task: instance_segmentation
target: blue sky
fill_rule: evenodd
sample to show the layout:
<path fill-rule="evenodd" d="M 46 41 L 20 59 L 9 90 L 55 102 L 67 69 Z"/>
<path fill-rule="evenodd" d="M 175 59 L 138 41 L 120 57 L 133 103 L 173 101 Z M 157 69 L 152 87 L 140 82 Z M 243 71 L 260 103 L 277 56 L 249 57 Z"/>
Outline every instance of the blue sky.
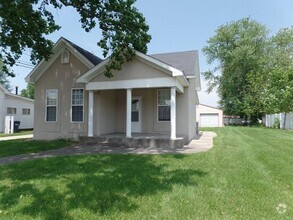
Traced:
<path fill-rule="evenodd" d="M 198 49 L 199 53 L 201 73 L 209 69 L 204 56 L 201 51 L 206 44 L 207 40 L 214 35 L 215 31 L 220 25 L 246 17 L 250 17 L 266 25 L 273 34 L 281 28 L 293 26 L 293 0 L 207 0 L 203 1 L 195 0 L 137 0 L 136 7 L 143 13 L 150 28 L 149 32 L 152 36 L 152 39 L 148 46 L 148 54 L 170 52 Z M 96 55 L 102 57 L 101 51 L 96 44 L 100 37 L 100 32 L 98 28 L 87 34 L 81 27 L 78 14 L 71 8 L 63 8 L 61 11 L 53 9 L 57 23 L 62 26 L 61 30 L 49 36 L 49 39 L 56 41 L 62 36 L 90 51 Z M 205 93 L 206 85 L 202 79 L 202 90 L 199 95 L 201 103 L 213 106 L 217 106 L 218 97 L 215 91 L 209 94 Z M 18 67 L 14 69 L 17 77 L 10 80 L 13 87 L 18 85 L 20 89 L 25 87 L 24 77 L 30 72 L 30 69 Z M 30 57 L 23 55 L 22 60 L 28 61 Z"/>

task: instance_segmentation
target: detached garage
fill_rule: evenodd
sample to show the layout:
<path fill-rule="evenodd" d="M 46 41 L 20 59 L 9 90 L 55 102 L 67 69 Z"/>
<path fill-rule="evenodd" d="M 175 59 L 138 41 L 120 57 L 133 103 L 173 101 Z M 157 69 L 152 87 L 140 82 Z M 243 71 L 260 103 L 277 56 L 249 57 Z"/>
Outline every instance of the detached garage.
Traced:
<path fill-rule="evenodd" d="M 213 107 L 201 104 L 200 104 L 196 106 L 196 120 L 199 124 L 199 127 L 223 127 L 223 111 L 220 109 Z"/>

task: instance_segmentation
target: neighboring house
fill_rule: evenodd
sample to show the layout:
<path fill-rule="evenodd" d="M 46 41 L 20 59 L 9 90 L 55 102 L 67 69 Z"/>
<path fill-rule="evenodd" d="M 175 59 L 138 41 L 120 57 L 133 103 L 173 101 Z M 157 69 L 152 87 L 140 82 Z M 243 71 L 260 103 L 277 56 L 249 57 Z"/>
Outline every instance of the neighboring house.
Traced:
<path fill-rule="evenodd" d="M 151 55 L 146 55 L 137 51 L 133 60 L 123 64 L 121 71 L 113 71 L 113 78 L 104 77 L 105 66 L 109 62 L 109 58 L 103 60 L 64 38 L 60 38 L 53 48 L 53 55 L 48 61 L 42 60 L 27 77 L 26 81 L 35 84 L 35 120 L 34 139 L 76 138 L 80 136 L 99 136 L 107 134 L 122 134 L 129 139 L 138 133 L 144 134 L 165 135 L 171 140 L 181 137 L 191 141 L 195 134 L 196 117 L 194 107 L 198 102 L 197 92 L 200 88 L 198 57 L 197 51 L 192 51 Z"/>
<path fill-rule="evenodd" d="M 17 121 L 21 121 L 19 129 L 32 129 L 34 126 L 34 100 L 17 95 L 11 93 L 7 90 L 1 85 L 0 86 L 0 114 L 1 118 L 0 123 L 0 132 L 4 132 L 5 130 L 5 116 L 14 116 L 14 120 Z"/>
<path fill-rule="evenodd" d="M 198 104 L 196 107 L 196 121 L 199 123 L 199 127 L 223 127 L 223 110 L 213 107 L 201 104 Z"/>

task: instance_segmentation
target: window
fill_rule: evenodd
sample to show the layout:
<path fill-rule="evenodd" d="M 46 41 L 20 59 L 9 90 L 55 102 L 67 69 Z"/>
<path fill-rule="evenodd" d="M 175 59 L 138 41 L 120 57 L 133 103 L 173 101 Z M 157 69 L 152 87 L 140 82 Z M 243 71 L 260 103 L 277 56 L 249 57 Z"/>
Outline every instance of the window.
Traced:
<path fill-rule="evenodd" d="M 57 108 L 58 94 L 58 90 L 56 89 L 47 89 L 46 92 L 46 121 L 49 122 L 56 122 L 57 120 Z"/>
<path fill-rule="evenodd" d="M 170 93 L 170 89 L 160 89 L 162 90 L 158 90 L 157 96 L 158 106 L 158 121 L 170 121 L 170 98 L 171 94 Z"/>
<path fill-rule="evenodd" d="M 131 117 L 131 121 L 134 122 L 139 122 L 139 105 L 138 107 L 139 103 L 139 100 L 137 99 L 133 99 L 132 102 L 132 106 Z"/>
<path fill-rule="evenodd" d="M 64 64 L 69 63 L 69 51 L 65 49 L 62 53 L 61 56 L 61 63 Z"/>
<path fill-rule="evenodd" d="M 7 110 L 7 114 L 11 114 L 15 115 L 17 113 L 17 109 L 16 108 L 8 107 Z"/>
<path fill-rule="evenodd" d="M 71 121 L 74 122 L 83 122 L 83 118 L 84 104 L 84 93 L 83 89 L 72 89 L 72 108 Z"/>
<path fill-rule="evenodd" d="M 22 114 L 25 115 L 30 115 L 30 109 L 27 109 L 23 108 L 22 110 Z"/>

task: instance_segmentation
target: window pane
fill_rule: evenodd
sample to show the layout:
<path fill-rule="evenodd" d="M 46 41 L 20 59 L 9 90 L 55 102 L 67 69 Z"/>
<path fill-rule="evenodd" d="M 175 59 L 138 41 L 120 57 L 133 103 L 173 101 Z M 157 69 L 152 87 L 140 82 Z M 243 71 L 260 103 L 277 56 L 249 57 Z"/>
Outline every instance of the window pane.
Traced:
<path fill-rule="evenodd" d="M 47 106 L 47 110 L 46 121 L 54 121 L 55 123 L 56 119 L 56 115 L 57 107 L 55 106 Z"/>
<path fill-rule="evenodd" d="M 47 105 L 57 105 L 57 90 L 53 89 L 55 90 L 51 89 L 53 90 L 47 90 Z"/>
<path fill-rule="evenodd" d="M 158 93 L 158 104 L 161 105 L 170 105 L 170 90 L 166 90 L 168 89 L 164 90 L 159 90 Z"/>
<path fill-rule="evenodd" d="M 158 120 L 161 121 L 170 121 L 170 106 L 158 106 Z"/>
<path fill-rule="evenodd" d="M 73 89 L 72 92 L 72 105 L 83 105 L 83 89 Z"/>
<path fill-rule="evenodd" d="M 16 108 L 14 108 L 8 107 L 7 110 L 7 114 L 16 114 Z"/>
<path fill-rule="evenodd" d="M 134 122 L 138 122 L 139 120 L 139 112 L 137 111 L 132 111 L 131 114 L 131 121 Z"/>
<path fill-rule="evenodd" d="M 132 110 L 138 110 L 138 104 L 139 100 L 132 100 Z"/>
<path fill-rule="evenodd" d="M 72 106 L 72 122 L 82 122 L 83 120 L 83 106 Z"/>
<path fill-rule="evenodd" d="M 30 109 L 22 109 L 22 114 L 25 115 L 30 115 Z"/>

